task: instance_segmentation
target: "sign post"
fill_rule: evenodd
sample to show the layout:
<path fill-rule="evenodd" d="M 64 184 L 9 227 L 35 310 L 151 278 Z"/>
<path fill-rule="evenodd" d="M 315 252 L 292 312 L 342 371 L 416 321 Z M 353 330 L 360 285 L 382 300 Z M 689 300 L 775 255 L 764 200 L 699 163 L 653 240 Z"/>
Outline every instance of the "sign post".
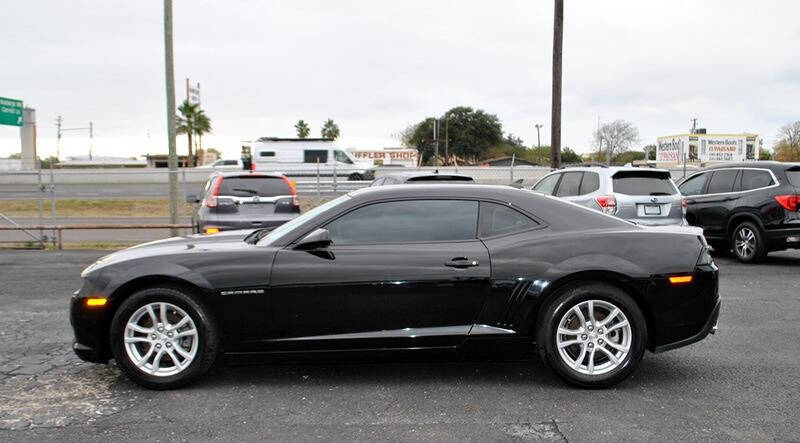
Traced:
<path fill-rule="evenodd" d="M 19 100 L 2 97 L 0 97 L 0 125 L 7 125 L 20 127 L 24 125 L 23 106 L 23 102 Z"/>

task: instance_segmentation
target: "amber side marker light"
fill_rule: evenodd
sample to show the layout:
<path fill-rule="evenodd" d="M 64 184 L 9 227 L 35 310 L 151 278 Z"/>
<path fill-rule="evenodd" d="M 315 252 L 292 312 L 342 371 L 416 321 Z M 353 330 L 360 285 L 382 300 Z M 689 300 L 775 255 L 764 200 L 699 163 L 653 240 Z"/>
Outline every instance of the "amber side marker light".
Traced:
<path fill-rule="evenodd" d="M 692 282 L 693 278 L 693 276 L 689 275 L 687 276 L 677 276 L 669 277 L 669 280 L 671 284 L 684 284 Z"/>
<path fill-rule="evenodd" d="M 219 232 L 219 228 L 212 227 L 210 228 L 206 228 L 205 234 L 215 234 Z"/>
<path fill-rule="evenodd" d="M 89 307 L 100 307 L 106 305 L 108 299 L 104 298 L 88 298 L 86 301 L 86 305 Z"/>

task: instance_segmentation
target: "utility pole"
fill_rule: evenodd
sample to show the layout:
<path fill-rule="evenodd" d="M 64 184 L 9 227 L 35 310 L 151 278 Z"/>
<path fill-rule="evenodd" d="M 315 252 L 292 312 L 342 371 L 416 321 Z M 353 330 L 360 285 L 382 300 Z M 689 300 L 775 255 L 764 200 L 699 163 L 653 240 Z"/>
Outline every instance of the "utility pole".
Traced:
<path fill-rule="evenodd" d="M 554 0 L 554 26 L 553 49 L 553 62 L 552 69 L 553 73 L 552 86 L 551 133 L 551 168 L 555 169 L 559 167 L 561 162 L 561 100 L 562 78 L 562 52 L 563 30 L 563 0 Z"/>
<path fill-rule="evenodd" d="M 435 145 L 434 148 L 434 166 L 438 166 L 439 139 L 439 118 L 434 118 L 434 129 L 433 127 Z"/>
<path fill-rule="evenodd" d="M 88 131 L 89 129 L 89 158 L 90 162 L 92 160 L 93 140 L 93 122 L 90 121 Z"/>
<path fill-rule="evenodd" d="M 691 131 L 690 133 L 694 134 L 696 131 L 696 126 L 698 118 L 691 118 L 690 121 L 692 122 L 692 126 Z"/>
<path fill-rule="evenodd" d="M 165 67 L 167 119 L 168 147 L 169 191 L 169 201 L 170 223 L 174 225 L 178 223 L 177 192 L 178 194 L 176 142 L 176 115 L 173 55 L 172 24 L 172 0 L 164 0 L 164 34 L 165 56 Z M 178 236 L 178 231 L 174 226 L 171 230 L 171 236 Z"/>
<path fill-rule="evenodd" d="M 449 114 L 445 114 L 446 119 L 445 134 L 445 166 L 447 166 L 449 158 L 449 153 L 448 149 L 449 145 Z"/>
<path fill-rule="evenodd" d="M 542 124 L 537 124 L 539 123 L 535 124 L 535 127 L 537 131 L 537 148 L 539 148 L 541 147 L 540 140 L 540 128 L 544 127 L 543 126 Z"/>
<path fill-rule="evenodd" d="M 61 114 L 59 114 L 56 119 L 57 134 L 56 149 L 56 158 L 59 159 L 60 157 L 60 141 L 62 133 L 61 131 L 62 123 L 62 118 Z"/>

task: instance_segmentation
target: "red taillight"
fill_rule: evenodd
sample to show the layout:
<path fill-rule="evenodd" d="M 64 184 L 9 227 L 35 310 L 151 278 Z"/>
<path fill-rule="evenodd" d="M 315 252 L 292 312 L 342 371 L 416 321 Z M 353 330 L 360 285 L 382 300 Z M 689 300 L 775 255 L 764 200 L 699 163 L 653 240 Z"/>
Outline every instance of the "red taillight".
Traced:
<path fill-rule="evenodd" d="M 219 177 L 214 184 L 211 192 L 206 198 L 204 202 L 204 206 L 211 208 L 216 208 L 218 205 L 217 196 L 218 198 L 219 191 L 223 178 Z"/>
<path fill-rule="evenodd" d="M 612 215 L 616 213 L 617 207 L 617 203 L 615 197 L 611 196 L 599 196 L 595 198 L 604 213 Z"/>
<path fill-rule="evenodd" d="M 281 177 L 290 189 L 292 197 L 293 197 L 292 202 L 293 206 L 298 207 L 299 207 L 299 203 L 297 199 L 295 182 L 290 181 L 285 175 Z"/>
<path fill-rule="evenodd" d="M 682 198 L 681 204 L 682 202 L 682 211 L 684 216 L 688 215 L 687 214 L 687 202 L 686 198 Z"/>
<path fill-rule="evenodd" d="M 798 211 L 798 207 L 800 206 L 800 196 L 796 195 L 778 195 L 774 197 L 777 202 L 785 209 L 791 211 Z"/>

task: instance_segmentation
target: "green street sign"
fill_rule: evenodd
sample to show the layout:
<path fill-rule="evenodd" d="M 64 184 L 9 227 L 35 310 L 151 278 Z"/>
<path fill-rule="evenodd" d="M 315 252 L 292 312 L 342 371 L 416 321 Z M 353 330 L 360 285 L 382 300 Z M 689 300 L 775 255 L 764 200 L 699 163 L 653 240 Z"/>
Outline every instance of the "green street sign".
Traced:
<path fill-rule="evenodd" d="M 0 98 L 0 125 L 23 126 L 23 101 L 1 97 Z"/>

